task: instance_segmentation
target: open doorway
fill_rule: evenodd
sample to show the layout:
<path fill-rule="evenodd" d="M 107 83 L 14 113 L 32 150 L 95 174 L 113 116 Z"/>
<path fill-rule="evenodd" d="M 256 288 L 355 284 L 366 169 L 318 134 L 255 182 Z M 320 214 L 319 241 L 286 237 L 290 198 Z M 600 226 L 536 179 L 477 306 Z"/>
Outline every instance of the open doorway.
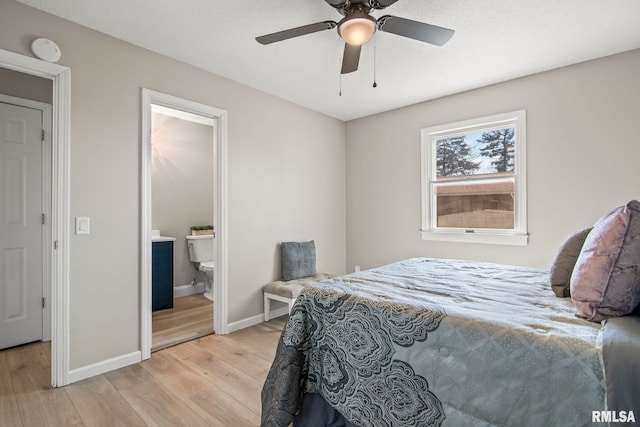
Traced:
<path fill-rule="evenodd" d="M 215 125 L 215 119 L 153 104 L 151 122 L 152 245 L 152 352 L 213 333 L 213 307 L 215 282 L 214 241 L 215 231 L 213 225 Z"/>
<path fill-rule="evenodd" d="M 50 125 L 50 133 L 44 137 L 50 141 L 49 146 L 44 154 L 45 158 L 42 173 L 45 178 L 49 179 L 50 184 L 43 183 L 43 206 L 49 209 L 49 218 L 44 217 L 48 227 L 42 231 L 43 258 L 46 258 L 42 273 L 44 286 L 42 291 L 44 299 L 45 309 L 42 318 L 50 324 L 43 326 L 43 339 L 51 338 L 50 352 L 51 382 L 52 386 L 62 386 L 68 384 L 69 368 L 69 325 L 68 300 L 69 275 L 68 271 L 69 253 L 69 161 L 70 107 L 70 68 L 50 63 L 4 50 L 0 50 L 0 68 L 29 77 L 34 76 L 48 80 L 47 85 L 50 89 L 51 97 L 50 107 L 44 105 L 42 114 L 45 126 Z M 11 93 L 10 95 L 19 98 L 33 98 L 28 93 Z M 39 105 L 31 104 L 30 108 Z"/>
<path fill-rule="evenodd" d="M 141 210 L 142 214 L 141 235 L 141 343 L 143 359 L 149 358 L 152 351 L 168 345 L 154 339 L 154 313 L 167 310 L 170 304 L 172 311 L 179 311 L 185 301 L 197 299 L 194 311 L 209 311 L 211 327 L 184 333 L 193 337 L 214 331 L 219 334 L 226 334 L 227 310 L 226 173 L 226 111 L 150 90 L 142 89 L 142 168 Z M 160 271 L 165 277 L 172 276 L 168 292 L 154 292 L 154 281 L 160 274 L 155 267 L 175 266 L 174 272 Z M 210 147 L 188 148 L 183 138 L 186 133 L 203 135 L 208 133 Z M 192 227 L 203 228 L 210 225 L 209 234 L 187 240 Z M 203 256 L 193 253 L 209 243 L 212 254 Z M 157 261 L 169 255 L 173 260 L 154 263 L 154 255 Z M 182 198 L 184 204 L 176 209 L 176 197 Z M 180 210 L 199 211 L 180 216 Z M 195 174 L 185 172 L 190 163 Z M 208 290 L 213 302 L 203 296 Z M 165 210 L 157 218 L 155 213 Z M 197 296 L 183 300 L 178 298 Z M 181 342 L 185 338 L 175 338 Z M 187 207 L 186 198 L 190 199 Z"/>

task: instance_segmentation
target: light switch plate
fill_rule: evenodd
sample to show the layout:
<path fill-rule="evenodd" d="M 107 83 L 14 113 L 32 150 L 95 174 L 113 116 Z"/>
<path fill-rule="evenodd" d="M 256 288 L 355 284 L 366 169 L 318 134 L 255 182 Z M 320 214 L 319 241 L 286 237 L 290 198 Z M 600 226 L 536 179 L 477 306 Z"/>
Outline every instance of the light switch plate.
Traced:
<path fill-rule="evenodd" d="M 76 235 L 90 234 L 90 217 L 76 217 L 75 219 L 75 223 Z"/>

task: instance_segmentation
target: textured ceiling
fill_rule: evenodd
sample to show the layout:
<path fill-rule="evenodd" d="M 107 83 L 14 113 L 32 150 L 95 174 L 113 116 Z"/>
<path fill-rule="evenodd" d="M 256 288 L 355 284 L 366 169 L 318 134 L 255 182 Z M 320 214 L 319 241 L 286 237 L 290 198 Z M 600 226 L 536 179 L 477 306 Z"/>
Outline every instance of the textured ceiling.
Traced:
<path fill-rule="evenodd" d="M 457 32 L 445 46 L 438 47 L 386 33 L 376 35 L 376 75 L 378 87 L 373 89 L 373 41 L 363 47 L 359 70 L 342 77 L 342 96 L 339 95 L 343 43 L 334 29 L 264 46 L 253 40 L 259 35 L 326 20 L 338 20 L 342 17 L 323 0 L 17 0 L 23 3 L 244 84 L 340 119 L 348 120 L 550 69 L 634 49 L 640 47 L 640 0 L 401 0 L 385 10 L 372 13 L 377 18 L 387 13 L 453 29 Z"/>

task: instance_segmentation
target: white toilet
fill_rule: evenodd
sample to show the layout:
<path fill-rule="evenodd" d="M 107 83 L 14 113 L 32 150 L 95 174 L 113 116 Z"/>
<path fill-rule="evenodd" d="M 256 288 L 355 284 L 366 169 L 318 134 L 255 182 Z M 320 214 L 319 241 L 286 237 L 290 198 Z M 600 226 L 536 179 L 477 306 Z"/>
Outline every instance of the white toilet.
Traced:
<path fill-rule="evenodd" d="M 197 269 L 205 273 L 205 289 L 204 296 L 213 302 L 214 264 L 213 256 L 214 248 L 213 235 L 206 235 L 194 236 L 188 235 L 186 237 L 190 261 L 194 263 Z"/>

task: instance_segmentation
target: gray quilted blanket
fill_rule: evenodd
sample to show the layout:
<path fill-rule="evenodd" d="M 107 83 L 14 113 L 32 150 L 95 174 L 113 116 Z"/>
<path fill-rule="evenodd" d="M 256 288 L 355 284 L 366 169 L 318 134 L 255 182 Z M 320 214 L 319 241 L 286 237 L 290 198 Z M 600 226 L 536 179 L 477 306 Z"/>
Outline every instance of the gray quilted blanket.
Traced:
<path fill-rule="evenodd" d="M 601 325 L 576 318 L 571 300 L 555 298 L 548 284 L 547 272 L 536 269 L 475 262 L 416 258 L 322 282 L 304 290 L 296 302 L 278 345 L 277 354 L 262 391 L 262 426 L 288 426 L 299 409 L 303 393 L 317 393 L 356 426 L 591 426 L 591 411 L 604 409 L 605 392 L 600 353 L 596 344 Z"/>

